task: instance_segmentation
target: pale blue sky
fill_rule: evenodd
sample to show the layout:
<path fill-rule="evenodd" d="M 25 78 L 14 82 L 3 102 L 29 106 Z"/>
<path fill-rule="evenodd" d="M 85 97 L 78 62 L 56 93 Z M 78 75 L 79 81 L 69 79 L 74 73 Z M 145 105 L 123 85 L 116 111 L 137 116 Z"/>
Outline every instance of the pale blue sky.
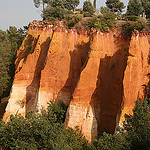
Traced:
<path fill-rule="evenodd" d="M 42 18 L 40 17 L 41 11 L 40 7 L 39 9 L 38 9 L 34 7 L 33 0 L 0 0 L 0 29 L 5 30 L 9 28 L 9 26 L 16 26 L 18 28 L 22 27 L 26 25 L 28 25 L 28 23 L 34 20 L 41 20 Z M 101 6 L 105 6 L 105 4 L 106 0 L 97 0 L 97 7 L 100 8 Z M 119 0 L 123 2 L 124 2 L 125 6 L 127 6 L 128 0 Z M 86 0 L 80 0 L 81 3 L 80 3 L 79 7 L 82 7 L 82 3 Z"/>

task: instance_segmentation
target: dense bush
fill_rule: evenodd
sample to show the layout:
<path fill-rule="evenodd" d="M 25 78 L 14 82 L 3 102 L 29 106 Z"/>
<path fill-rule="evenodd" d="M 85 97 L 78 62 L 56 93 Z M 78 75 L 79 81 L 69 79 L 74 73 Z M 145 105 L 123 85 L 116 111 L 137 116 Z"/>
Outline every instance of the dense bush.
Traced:
<path fill-rule="evenodd" d="M 68 14 L 68 10 L 59 6 L 54 7 L 48 6 L 47 8 L 43 10 L 42 16 L 44 20 L 46 19 L 50 21 L 52 21 L 56 19 L 61 20 L 65 18 Z"/>
<path fill-rule="evenodd" d="M 91 17 L 91 14 L 89 12 L 85 12 L 83 13 L 84 17 Z"/>
<path fill-rule="evenodd" d="M 15 27 L 10 26 L 8 30 L 5 32 L 1 30 L 0 31 L 0 100 L 4 97 L 9 95 L 10 89 L 12 85 L 14 73 L 15 71 L 15 67 L 14 63 L 16 58 L 16 53 L 19 47 L 20 47 L 25 36 L 25 30 L 21 29 L 17 30 L 17 28 Z"/>
<path fill-rule="evenodd" d="M 127 137 L 127 141 L 129 141 L 131 149 L 134 150 L 149 150 L 150 148 L 150 104 L 148 104 L 148 99 L 146 98 L 145 97 L 144 102 L 142 99 L 138 99 L 136 102 L 136 104 L 133 110 L 133 115 L 125 115 L 124 129 L 126 130 L 127 134 L 126 139 Z"/>
<path fill-rule="evenodd" d="M 84 12 L 88 12 L 90 15 L 91 16 L 92 16 L 94 12 L 94 8 L 91 2 L 86 0 L 83 4 L 83 10 Z"/>
<path fill-rule="evenodd" d="M 5 123 L 1 121 L 0 124 L 0 146 L 4 149 L 13 149 L 17 150 L 26 149 L 30 150 L 37 149 L 46 149 L 57 150 L 64 149 L 62 150 L 77 149 L 88 149 L 89 147 L 87 142 L 80 134 L 80 136 L 73 130 L 69 128 L 68 129 L 64 129 L 64 121 L 66 110 L 67 107 L 60 101 L 56 103 L 51 102 L 46 112 L 44 109 L 41 114 L 34 114 L 34 112 L 29 112 L 26 116 L 26 118 L 23 117 L 19 115 L 15 116 L 11 116 L 9 124 L 6 125 Z"/>
<path fill-rule="evenodd" d="M 83 16 L 82 14 L 76 14 L 78 15 L 68 16 L 65 20 L 65 22 L 66 28 L 70 29 L 70 28 L 75 26 L 78 22 L 82 20 Z"/>
<path fill-rule="evenodd" d="M 131 21 L 136 21 L 139 17 L 138 16 L 130 15 L 128 16 L 126 16 L 125 19 Z"/>
<path fill-rule="evenodd" d="M 62 101 L 56 102 L 50 102 L 49 106 L 47 110 L 41 110 L 41 114 L 36 114 L 33 112 L 28 112 L 25 118 L 20 115 L 10 117 L 10 122 L 7 124 L 1 121 L 0 124 L 0 147 L 4 149 L 8 149 L 21 150 L 27 149 L 31 150 L 42 149 L 49 150 L 47 149 L 56 150 L 73 150 L 71 149 L 78 150 L 131 150 L 150 150 L 150 107 L 147 98 L 143 102 L 141 99 L 136 101 L 136 105 L 133 111 L 134 115 L 126 115 L 125 117 L 124 128 L 120 128 L 117 133 L 113 135 L 105 133 L 91 143 L 88 143 L 83 136 L 81 132 L 77 132 L 70 128 L 64 129 L 64 124 L 65 116 L 67 108 Z"/>
<path fill-rule="evenodd" d="M 43 3 L 46 3 L 46 8 L 44 8 L 42 12 L 42 16 L 44 20 L 46 19 L 50 21 L 54 21 L 56 19 L 61 20 L 65 18 L 71 14 L 69 13 L 72 13 L 79 4 L 79 0 L 56 0 L 50 1 L 52 0 L 45 0 L 47 1 L 43 1 Z M 34 2 L 35 4 L 37 3 L 35 2 Z"/>
<path fill-rule="evenodd" d="M 95 29 L 100 29 L 101 31 L 108 32 L 109 30 L 113 30 L 115 23 L 115 16 L 109 9 L 105 7 L 101 7 L 101 12 L 102 14 L 98 16 L 94 16 L 90 18 L 86 21 L 86 25 L 89 27 L 86 29 L 97 28 Z"/>
<path fill-rule="evenodd" d="M 126 137 L 125 133 L 120 133 L 112 135 L 108 133 L 106 133 L 104 132 L 102 136 L 100 136 L 97 140 L 93 141 L 93 143 L 94 147 L 98 150 L 128 150 L 130 149 L 129 144 L 126 139 Z"/>
<path fill-rule="evenodd" d="M 7 89 L 9 86 L 9 81 L 11 77 L 10 77 L 9 73 L 8 69 L 9 71 L 9 66 L 10 66 L 12 62 L 11 63 L 12 58 L 11 51 L 11 43 L 8 38 L 6 33 L 4 31 L 0 30 L 0 98 L 1 98 L 3 94 Z"/>
<path fill-rule="evenodd" d="M 142 19 L 138 19 L 134 22 L 128 21 L 123 25 L 122 26 L 122 31 L 121 31 L 123 36 L 127 37 L 131 37 L 132 33 L 134 30 L 141 31 L 145 28 L 146 24 L 146 21 L 145 20 L 141 18 Z"/>

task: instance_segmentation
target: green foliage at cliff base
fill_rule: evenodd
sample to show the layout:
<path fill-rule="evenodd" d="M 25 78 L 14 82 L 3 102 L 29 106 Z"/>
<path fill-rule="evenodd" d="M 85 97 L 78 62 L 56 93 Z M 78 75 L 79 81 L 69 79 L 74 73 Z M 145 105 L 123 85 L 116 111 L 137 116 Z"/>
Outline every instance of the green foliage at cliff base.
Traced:
<path fill-rule="evenodd" d="M 131 150 L 150 150 L 150 107 L 147 99 L 143 100 L 140 99 L 136 101 L 136 105 L 133 111 L 135 115 L 126 115 L 125 117 L 124 128 L 119 128 L 116 134 L 112 135 L 104 132 L 99 138 L 95 140 L 91 143 L 87 142 L 83 135 L 78 130 L 77 132 L 70 128 L 64 129 L 64 122 L 67 108 L 62 101 L 56 102 L 50 102 L 49 106 L 47 110 L 42 110 L 40 114 L 36 114 L 33 112 L 28 112 L 25 118 L 20 115 L 13 116 L 13 114 L 10 118 L 10 122 L 6 125 L 2 120 L 0 123 L 0 147 L 3 149 L 26 150 L 24 149 L 33 150 L 41 149 L 50 150 L 48 149 L 55 150 Z"/>
<path fill-rule="evenodd" d="M 67 107 L 60 101 L 56 103 L 51 102 L 47 110 L 42 110 L 42 113 L 38 114 L 36 114 L 33 112 L 28 112 L 25 118 L 20 115 L 13 116 L 13 114 L 10 118 L 10 122 L 7 124 L 1 121 L 0 124 L 0 146 L 3 149 L 26 150 L 24 149 L 33 150 L 42 149 L 49 150 L 47 149 L 56 150 L 82 149 L 86 149 L 90 146 L 88 146 L 88 142 L 80 135 L 76 132 L 70 128 L 66 129 L 64 129 L 64 121 L 66 110 Z"/>

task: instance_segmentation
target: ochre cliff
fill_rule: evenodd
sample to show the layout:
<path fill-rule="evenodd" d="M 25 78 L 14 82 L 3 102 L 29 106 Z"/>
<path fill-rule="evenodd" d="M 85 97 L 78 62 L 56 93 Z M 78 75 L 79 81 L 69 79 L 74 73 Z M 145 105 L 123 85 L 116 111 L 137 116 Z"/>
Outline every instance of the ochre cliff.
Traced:
<path fill-rule="evenodd" d="M 43 107 L 47 107 L 47 103 L 50 99 L 55 100 L 61 99 L 69 106 L 66 115 L 65 125 L 74 128 L 78 127 L 89 141 L 93 140 L 97 135 L 99 133 L 106 131 L 113 134 L 117 125 L 123 121 L 123 117 L 126 112 L 131 114 L 136 99 L 143 96 L 143 91 L 144 87 L 149 81 L 148 75 L 150 71 L 150 46 L 148 40 L 150 35 L 142 34 L 136 32 L 133 34 L 131 39 L 125 39 L 117 32 L 102 33 L 102 32 L 94 30 L 90 32 L 85 31 L 81 31 L 78 33 L 75 29 L 68 30 L 63 28 L 60 22 L 54 23 L 46 23 L 33 21 L 29 26 L 26 38 L 18 51 L 16 63 L 16 73 L 9 100 L 3 119 L 8 122 L 10 114 L 15 114 L 20 113 L 23 115 L 30 110 L 38 111 Z"/>

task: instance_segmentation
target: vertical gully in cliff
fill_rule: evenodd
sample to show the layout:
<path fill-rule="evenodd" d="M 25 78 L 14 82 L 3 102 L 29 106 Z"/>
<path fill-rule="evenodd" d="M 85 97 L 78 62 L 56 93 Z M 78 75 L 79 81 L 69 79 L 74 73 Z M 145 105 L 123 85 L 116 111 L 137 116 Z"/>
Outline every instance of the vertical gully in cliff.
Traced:
<path fill-rule="evenodd" d="M 115 131 L 116 125 L 119 120 L 120 119 L 117 120 L 118 116 L 120 115 L 122 102 L 124 94 L 123 83 L 124 76 L 124 72 L 126 68 L 129 54 L 129 48 L 130 40 L 126 40 L 120 37 L 115 37 L 115 43 L 117 50 L 113 55 L 114 56 L 108 56 L 105 53 L 105 57 L 100 59 L 99 72 L 98 74 L 96 88 L 91 98 L 91 100 L 90 105 L 91 105 L 94 116 L 95 119 L 96 117 L 97 125 L 97 133 L 101 135 L 104 131 L 113 134 Z M 92 129 L 94 126 L 94 119 L 93 122 Z M 92 136 L 92 131 L 91 134 Z"/>
<path fill-rule="evenodd" d="M 35 70 L 33 79 L 31 83 L 26 89 L 26 102 L 25 106 L 26 108 L 26 112 L 29 111 L 33 110 L 38 111 L 36 110 L 37 108 L 38 97 L 40 85 L 41 73 L 41 72 L 44 68 L 46 63 L 46 60 L 48 52 L 51 42 L 53 38 L 54 31 L 54 29 L 52 33 L 51 40 L 49 36 L 46 40 L 46 41 L 41 44 L 41 49 L 37 62 Z"/>
<path fill-rule="evenodd" d="M 70 66 L 69 73 L 68 77 L 64 86 L 58 93 L 57 100 L 61 99 L 61 97 L 64 97 L 63 94 L 65 95 L 65 91 L 69 91 L 70 95 L 68 98 L 68 99 L 70 99 L 65 102 L 68 106 L 70 102 L 70 101 L 72 98 L 73 93 L 74 93 L 80 78 L 81 73 L 84 69 L 85 68 L 89 58 L 90 50 L 90 40 L 91 42 L 90 38 L 88 42 L 83 42 L 80 44 L 76 45 L 74 50 L 72 51 L 70 51 L 70 58 L 71 58 L 70 62 Z"/>
<path fill-rule="evenodd" d="M 29 35 L 27 35 L 26 39 L 28 39 L 24 41 L 24 45 L 28 45 L 24 48 L 27 49 L 25 51 L 21 51 L 18 55 L 15 63 L 15 67 L 17 70 L 20 61 L 24 58 L 24 61 L 27 59 L 28 55 L 33 53 L 35 49 L 35 47 L 39 39 L 39 35 L 38 37 L 34 39 L 34 41 L 33 45 L 31 39 L 32 41 L 33 37 L 30 33 Z M 32 49 L 31 51 L 29 47 L 32 47 Z M 19 70 L 23 68 L 21 68 L 20 67 L 18 71 L 21 71 Z"/>

